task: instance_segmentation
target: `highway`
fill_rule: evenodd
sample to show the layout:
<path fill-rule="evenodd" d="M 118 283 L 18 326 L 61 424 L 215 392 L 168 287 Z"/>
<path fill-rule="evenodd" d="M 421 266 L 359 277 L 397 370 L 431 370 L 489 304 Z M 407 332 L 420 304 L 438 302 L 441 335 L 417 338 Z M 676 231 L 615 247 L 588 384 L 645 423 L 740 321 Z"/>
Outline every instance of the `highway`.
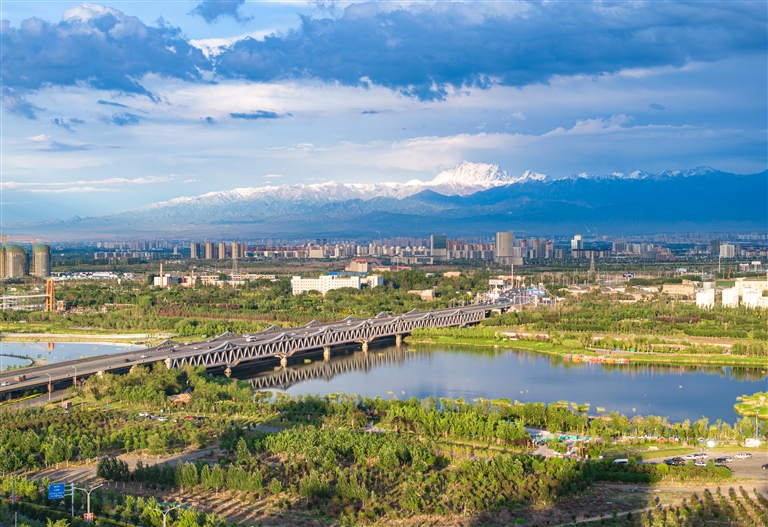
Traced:
<path fill-rule="evenodd" d="M 314 349 L 322 350 L 323 346 L 314 344 L 319 335 L 354 333 L 355 328 L 380 327 L 398 321 L 423 320 L 432 317 L 447 317 L 457 313 L 468 314 L 484 312 L 480 318 L 484 318 L 492 310 L 499 309 L 504 310 L 530 302 L 530 296 L 519 290 L 509 290 L 491 303 L 487 300 L 474 305 L 430 311 L 414 311 L 401 315 L 390 315 L 385 313 L 366 319 L 358 319 L 351 317 L 333 323 L 321 323 L 313 321 L 303 326 L 292 328 L 272 327 L 252 335 L 238 335 L 227 333 L 202 342 L 182 342 L 166 341 L 157 346 L 143 350 L 116 353 L 34 366 L 13 371 L 0 372 L 0 401 L 10 396 L 14 398 L 31 389 L 46 389 L 50 379 L 54 390 L 71 384 L 76 376 L 78 380 L 98 373 L 127 373 L 134 365 L 149 365 L 162 360 L 169 364 L 182 364 L 195 358 L 211 355 L 222 349 L 253 349 L 276 342 L 297 342 L 302 344 L 291 349 L 302 351 Z M 250 365 L 257 359 L 275 358 L 274 354 L 268 355 L 249 357 Z M 14 381 L 15 375 L 27 375 L 24 381 Z M 359 341 L 349 340 L 333 343 L 349 345 Z M 205 364 L 212 369 L 223 364 Z M 226 365 L 238 365 L 237 360 Z"/>

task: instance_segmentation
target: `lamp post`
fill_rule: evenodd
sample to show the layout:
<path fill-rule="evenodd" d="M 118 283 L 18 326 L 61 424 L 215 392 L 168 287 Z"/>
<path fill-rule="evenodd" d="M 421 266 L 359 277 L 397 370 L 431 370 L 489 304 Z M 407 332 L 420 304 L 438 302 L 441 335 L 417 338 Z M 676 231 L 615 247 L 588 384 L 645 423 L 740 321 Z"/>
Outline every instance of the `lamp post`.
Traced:
<path fill-rule="evenodd" d="M 74 369 L 75 373 L 73 379 L 73 385 L 76 386 L 77 378 L 77 368 L 74 366 L 69 366 Z"/>
<path fill-rule="evenodd" d="M 51 374 L 47 373 L 45 374 L 49 377 L 48 390 L 48 401 L 49 403 L 51 399 L 52 383 L 52 378 Z"/>
<path fill-rule="evenodd" d="M 87 517 L 90 521 L 90 498 L 91 492 L 101 487 L 103 485 L 98 485 L 98 486 L 87 489 L 83 488 L 73 487 L 75 490 L 79 490 L 85 492 L 87 496 L 87 507 L 86 509 Z M 72 499 L 74 503 L 74 494 L 72 498 Z"/>
<path fill-rule="evenodd" d="M 164 511 L 160 509 L 152 509 L 150 510 L 156 511 L 162 514 L 163 516 L 163 527 L 167 527 L 166 526 L 167 515 L 172 511 L 178 508 L 183 507 L 181 506 L 183 505 L 179 504 L 169 508 Z"/>

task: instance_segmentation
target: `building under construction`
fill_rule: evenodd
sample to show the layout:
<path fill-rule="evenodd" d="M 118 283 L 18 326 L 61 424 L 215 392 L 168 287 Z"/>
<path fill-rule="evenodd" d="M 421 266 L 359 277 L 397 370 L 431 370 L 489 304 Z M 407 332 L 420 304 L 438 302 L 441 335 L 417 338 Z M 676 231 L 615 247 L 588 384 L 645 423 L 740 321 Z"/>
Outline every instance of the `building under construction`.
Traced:
<path fill-rule="evenodd" d="M 33 255 L 31 261 L 26 249 L 19 245 L 12 244 L 4 247 L 0 256 L 0 276 L 8 278 L 18 278 L 30 275 L 30 263 L 32 266 L 32 274 L 36 277 L 45 278 L 51 275 L 51 251 L 50 246 L 43 244 L 35 244 L 33 247 Z"/>

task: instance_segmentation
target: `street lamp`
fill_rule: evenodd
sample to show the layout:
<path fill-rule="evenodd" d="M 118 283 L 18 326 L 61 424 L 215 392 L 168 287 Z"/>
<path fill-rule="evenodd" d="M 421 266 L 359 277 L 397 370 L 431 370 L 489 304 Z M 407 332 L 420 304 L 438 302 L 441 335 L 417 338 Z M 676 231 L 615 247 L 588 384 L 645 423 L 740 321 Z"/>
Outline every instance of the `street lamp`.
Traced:
<path fill-rule="evenodd" d="M 166 522 L 168 513 L 178 508 L 182 507 L 182 504 L 178 504 L 169 508 L 164 511 L 160 509 L 149 509 L 160 513 L 163 515 L 163 527 L 166 527 Z"/>
<path fill-rule="evenodd" d="M 87 517 L 90 521 L 90 498 L 91 492 L 102 486 L 103 485 L 99 485 L 95 487 L 93 487 L 89 490 L 84 488 L 72 487 L 76 490 L 79 490 L 85 492 L 87 496 L 87 510 L 86 508 Z M 72 499 L 74 503 L 74 495 Z"/>
<path fill-rule="evenodd" d="M 45 374 L 49 377 L 48 390 L 48 402 L 52 401 L 51 400 L 52 382 L 52 378 L 51 374 L 47 373 Z"/>
<path fill-rule="evenodd" d="M 75 373 L 73 379 L 73 385 L 77 386 L 76 385 L 77 377 L 77 368 L 74 366 L 69 366 L 74 369 Z"/>

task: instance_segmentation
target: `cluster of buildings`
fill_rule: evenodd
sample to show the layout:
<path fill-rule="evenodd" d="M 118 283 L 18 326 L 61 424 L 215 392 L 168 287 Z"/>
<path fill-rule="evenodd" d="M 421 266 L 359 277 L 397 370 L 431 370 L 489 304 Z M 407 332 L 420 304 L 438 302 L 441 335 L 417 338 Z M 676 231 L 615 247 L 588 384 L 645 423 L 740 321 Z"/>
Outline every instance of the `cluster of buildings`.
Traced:
<path fill-rule="evenodd" d="M 31 260 L 25 247 L 18 245 L 11 245 L 3 246 L 0 256 L 0 276 L 8 278 L 19 278 L 31 275 L 42 278 L 51 276 L 51 250 L 50 246 L 43 244 L 35 244 L 33 247 L 33 252 Z"/>
<path fill-rule="evenodd" d="M 752 309 L 768 309 L 768 296 L 764 296 L 764 292 L 768 291 L 768 281 L 754 280 L 747 280 L 743 278 L 737 278 L 733 287 L 717 287 L 715 280 L 704 280 L 699 288 L 694 282 L 685 281 L 681 284 L 666 284 L 663 289 L 666 293 L 695 298 L 697 306 L 706 309 L 715 308 L 717 298 L 719 295 L 722 307 L 737 308 L 741 306 Z"/>

